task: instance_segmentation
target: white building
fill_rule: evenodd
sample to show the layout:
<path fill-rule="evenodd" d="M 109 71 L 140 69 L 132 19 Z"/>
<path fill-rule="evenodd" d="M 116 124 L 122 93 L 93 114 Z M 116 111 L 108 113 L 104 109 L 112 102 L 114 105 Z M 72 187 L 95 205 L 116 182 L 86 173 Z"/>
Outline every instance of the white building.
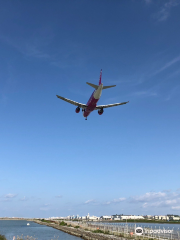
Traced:
<path fill-rule="evenodd" d="M 154 219 L 153 218 L 153 216 L 151 215 L 145 215 L 144 218 L 150 220 Z"/>
<path fill-rule="evenodd" d="M 101 218 L 99 219 L 106 220 L 112 220 L 112 216 L 110 216 L 104 215 L 106 216 L 101 216 Z"/>
<path fill-rule="evenodd" d="M 138 215 L 122 215 L 120 216 L 121 220 L 125 220 L 128 219 L 126 220 L 131 219 L 144 219 L 144 217 L 142 216 L 138 216 L 140 215 L 136 216 Z"/>
<path fill-rule="evenodd" d="M 168 218 L 170 217 L 161 215 L 159 216 L 159 220 L 166 220 L 166 221 L 170 219 Z"/>
<path fill-rule="evenodd" d="M 121 215 L 116 215 L 118 214 L 114 215 L 111 216 L 112 220 L 117 220 L 115 221 L 120 220 L 121 220 Z"/>
<path fill-rule="evenodd" d="M 92 221 L 98 221 L 100 218 L 96 216 L 90 216 L 88 212 L 87 218 L 86 216 L 87 220 Z"/>
<path fill-rule="evenodd" d="M 155 215 L 154 218 L 156 220 L 167 220 L 165 221 L 169 220 L 169 216 L 165 215 Z"/>
<path fill-rule="evenodd" d="M 169 218 L 170 222 L 171 220 L 175 221 L 179 221 L 180 219 L 180 217 L 178 216 L 170 216 Z"/>

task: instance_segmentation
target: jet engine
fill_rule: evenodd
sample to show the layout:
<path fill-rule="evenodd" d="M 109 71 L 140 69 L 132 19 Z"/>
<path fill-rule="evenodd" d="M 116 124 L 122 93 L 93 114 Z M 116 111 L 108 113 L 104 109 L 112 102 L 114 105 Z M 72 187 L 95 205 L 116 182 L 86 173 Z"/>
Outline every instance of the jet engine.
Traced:
<path fill-rule="evenodd" d="M 101 115 L 102 115 L 104 111 L 105 110 L 101 109 L 99 111 L 98 109 L 98 114 Z"/>
<path fill-rule="evenodd" d="M 80 112 L 80 108 L 78 106 L 75 111 L 77 113 L 79 113 Z"/>

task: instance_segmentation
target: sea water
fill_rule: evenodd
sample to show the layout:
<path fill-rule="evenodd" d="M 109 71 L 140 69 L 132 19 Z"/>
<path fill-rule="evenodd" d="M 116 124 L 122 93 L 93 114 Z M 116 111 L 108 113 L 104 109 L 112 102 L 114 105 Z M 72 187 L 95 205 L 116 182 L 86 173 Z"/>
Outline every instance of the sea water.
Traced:
<path fill-rule="evenodd" d="M 52 240 L 50 239 L 57 240 L 80 240 L 80 238 L 73 236 L 56 229 L 44 225 L 40 225 L 36 223 L 29 221 L 30 222 L 23 220 L 0 220 L 0 234 L 5 236 L 8 240 L 13 240 L 13 236 L 15 240 L 18 237 L 22 239 L 26 239 L 27 236 L 31 237 L 31 239 L 44 240 Z M 28 227 L 27 223 L 31 224 Z"/>

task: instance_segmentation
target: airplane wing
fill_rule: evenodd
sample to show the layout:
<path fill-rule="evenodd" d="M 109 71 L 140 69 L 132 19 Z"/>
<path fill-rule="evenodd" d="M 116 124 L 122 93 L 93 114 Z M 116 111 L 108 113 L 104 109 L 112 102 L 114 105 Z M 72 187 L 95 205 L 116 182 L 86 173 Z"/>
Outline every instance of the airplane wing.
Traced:
<path fill-rule="evenodd" d="M 79 107 L 84 109 L 88 107 L 87 106 L 86 104 L 79 103 L 69 99 L 62 97 L 58 95 L 56 95 L 57 97 L 63 100 L 76 106 L 80 106 Z"/>
<path fill-rule="evenodd" d="M 103 108 L 107 108 L 120 105 L 125 105 L 123 104 L 129 103 L 129 101 L 127 102 L 117 103 L 113 104 L 103 105 L 96 106 L 95 110 L 102 109 Z"/>

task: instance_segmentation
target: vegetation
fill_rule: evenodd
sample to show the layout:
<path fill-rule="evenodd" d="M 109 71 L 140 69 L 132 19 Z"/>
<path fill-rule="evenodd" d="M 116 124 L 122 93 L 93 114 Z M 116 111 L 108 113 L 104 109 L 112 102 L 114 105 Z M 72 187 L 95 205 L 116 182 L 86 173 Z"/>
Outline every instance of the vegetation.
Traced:
<path fill-rule="evenodd" d="M 124 237 L 124 234 L 121 233 L 117 236 L 121 237 Z"/>
<path fill-rule="evenodd" d="M 75 226 L 74 228 L 81 228 L 79 226 Z"/>
<path fill-rule="evenodd" d="M 104 233 L 102 230 L 98 229 L 91 232 L 95 233 Z"/>
<path fill-rule="evenodd" d="M 63 226 L 67 226 L 67 222 L 66 224 L 63 220 L 62 223 L 61 221 L 59 225 Z"/>
<path fill-rule="evenodd" d="M 53 222 L 48 220 L 42 219 L 41 221 L 44 222 L 51 223 Z"/>
<path fill-rule="evenodd" d="M 66 226 L 68 227 L 72 227 L 72 225 L 70 224 L 68 225 Z"/>
<path fill-rule="evenodd" d="M 0 235 L 0 240 L 7 240 L 5 236 L 4 235 Z"/>

